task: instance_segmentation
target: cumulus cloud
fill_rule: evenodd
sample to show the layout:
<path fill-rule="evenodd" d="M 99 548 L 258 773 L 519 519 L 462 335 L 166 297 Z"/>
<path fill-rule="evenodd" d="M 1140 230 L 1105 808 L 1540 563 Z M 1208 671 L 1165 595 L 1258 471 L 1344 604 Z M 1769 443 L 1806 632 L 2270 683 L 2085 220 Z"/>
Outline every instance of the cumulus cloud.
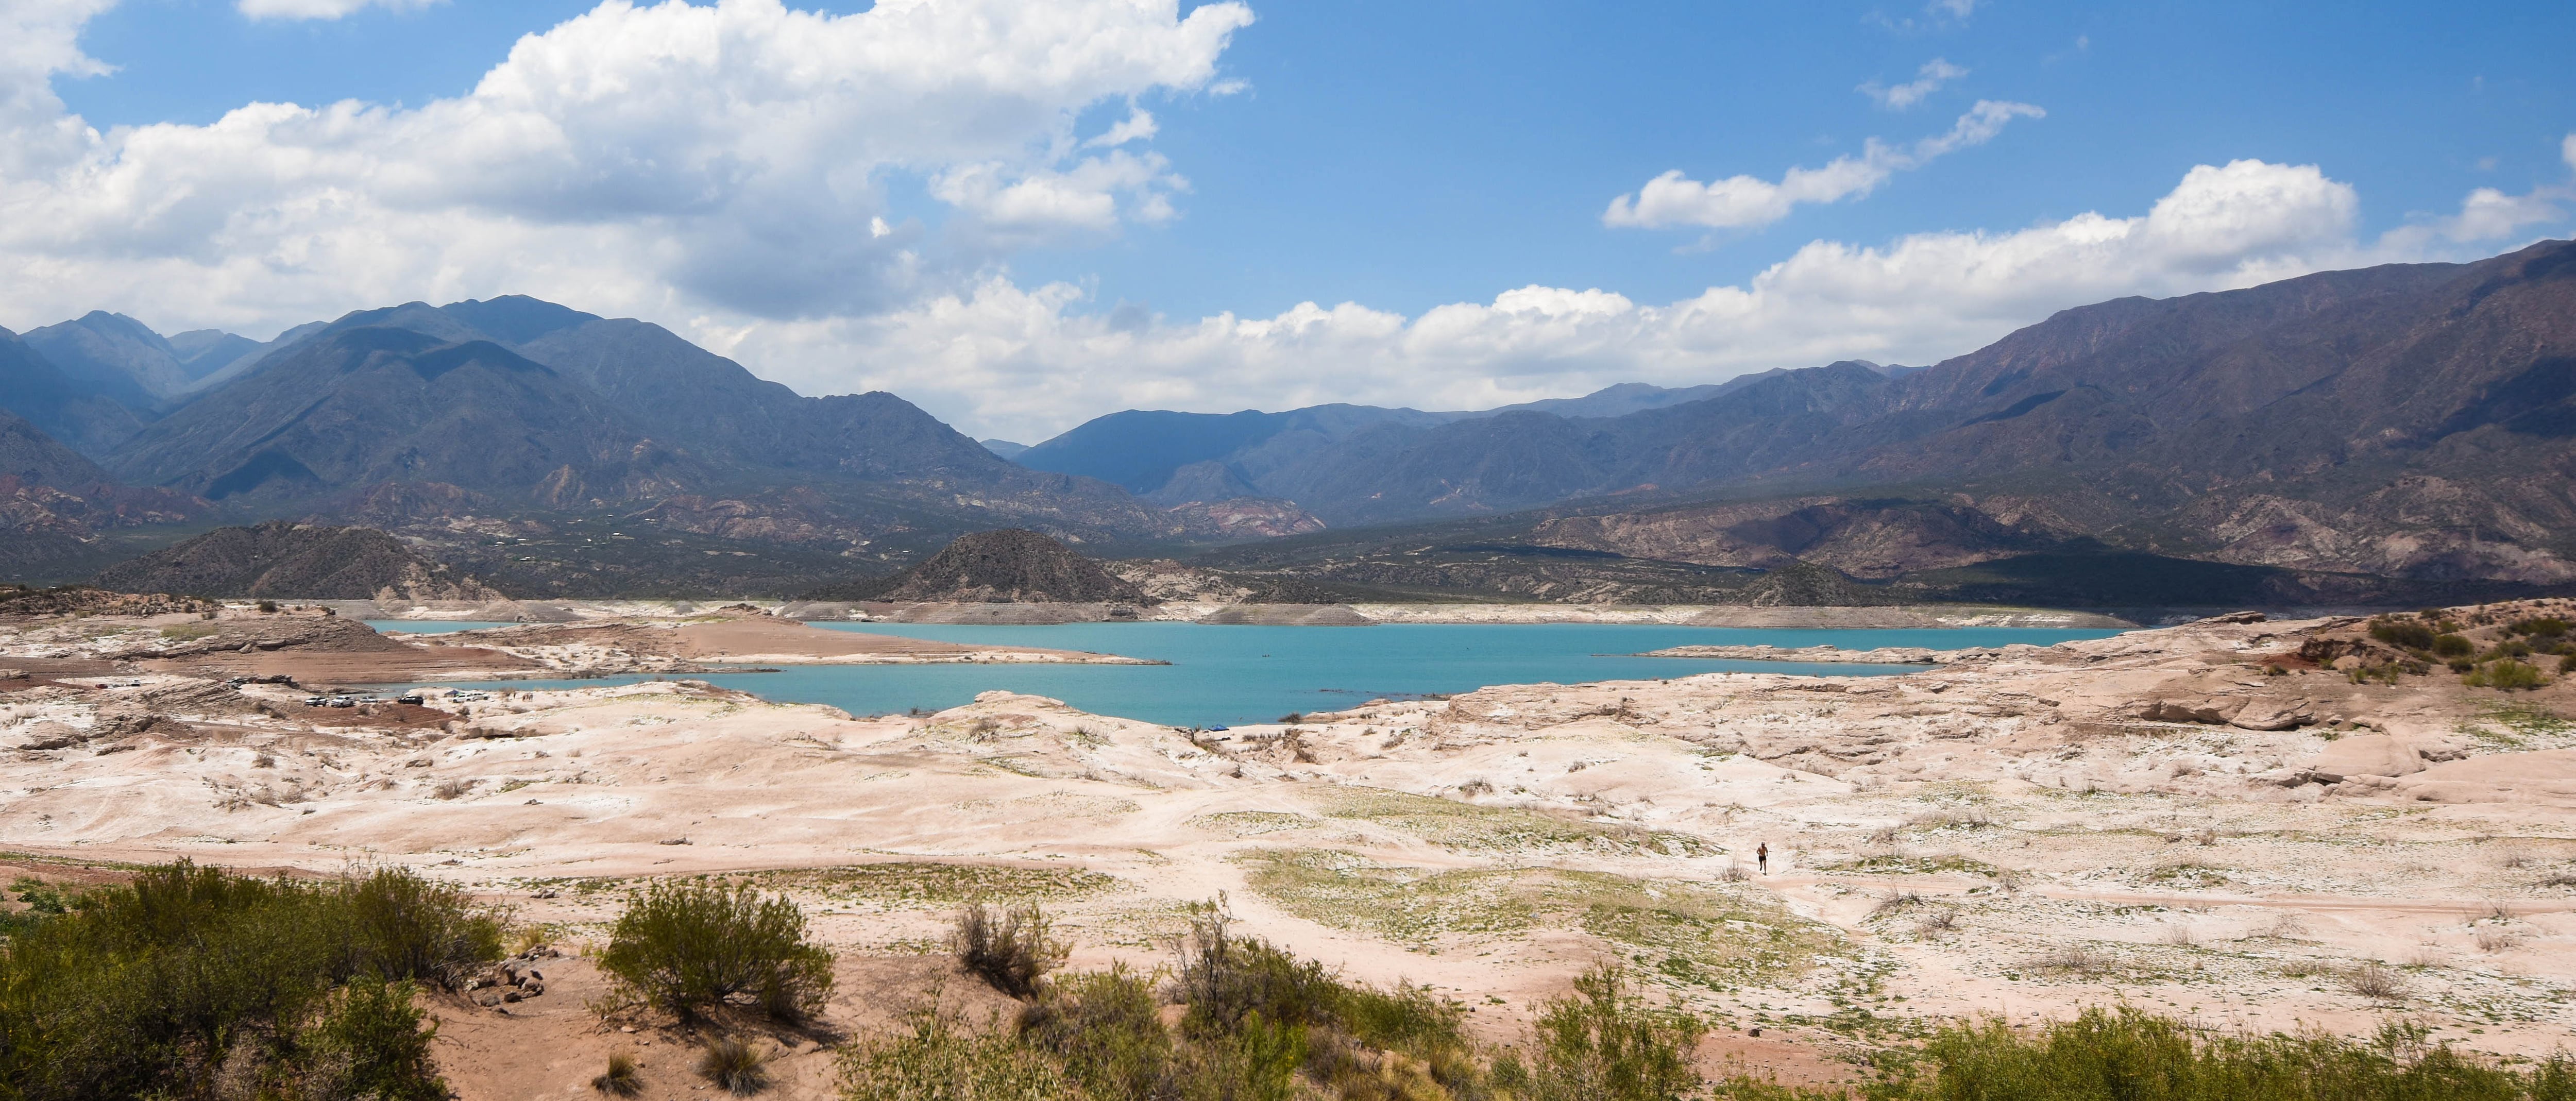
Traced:
<path fill-rule="evenodd" d="M 1769 225 L 1786 217 L 1796 205 L 1830 203 L 1869 194 L 1899 171 L 1911 170 L 1956 150 L 1992 140 L 2013 117 L 2045 117 L 2043 109 L 2024 103 L 1979 100 L 1949 131 L 1903 146 L 1890 146 L 1875 138 L 1868 139 L 1860 156 L 1842 156 L 1820 168 L 1791 168 L 1777 183 L 1744 174 L 1705 183 L 1689 179 L 1677 168 L 1647 182 L 1639 192 L 1615 197 L 1601 218 L 1607 226 L 1642 228 L 1696 226 L 1714 229 L 1748 229 Z"/>
<path fill-rule="evenodd" d="M 1464 409 L 1582 392 L 1625 380 L 1685 386 L 1775 367 L 1805 367 L 1847 358 L 1924 364 L 1971 350 L 2057 310 L 2128 294 L 2162 296 L 2240 287 L 2323 269 L 2412 257 L 2357 240 L 2358 193 L 2314 166 L 2243 161 L 2195 167 L 2146 211 L 2123 217 L 2090 213 L 2010 232 L 1921 232 L 1874 247 L 1816 240 L 1748 280 L 1663 305 L 1643 304 L 1607 290 L 1523 286 L 1485 302 L 1444 305 L 1410 317 L 1353 303 L 1304 303 L 1274 316 L 1123 321 L 1098 313 L 1084 289 L 1063 283 L 1025 289 L 1001 279 L 872 318 L 762 325 L 733 335 L 731 350 L 808 392 L 869 386 L 897 391 L 984 434 L 1041 439 L 1090 416 L 1129 407 L 1223 410 L 1342 401 Z"/>
<path fill-rule="evenodd" d="M 1874 80 L 1861 85 L 1856 89 L 1889 109 L 1904 110 L 1919 103 L 1948 82 L 1968 75 L 1969 70 L 1936 57 L 1919 68 L 1916 80 L 1888 87 Z"/>
<path fill-rule="evenodd" d="M 120 306 L 171 323 L 269 329 L 371 303 L 516 291 L 561 297 L 597 310 L 649 313 L 710 309 L 754 319 L 877 311 L 968 280 L 1028 245 L 1099 240 L 1128 221 L 1169 219 L 1182 181 L 1159 155 L 1138 151 L 1151 116 L 1132 115 L 1118 149 L 1081 157 L 1073 126 L 1089 106 L 1205 88 L 1231 35 L 1253 18 L 1242 3 L 1209 3 L 1182 13 L 1176 0 L 884 0 L 864 13 L 832 17 L 761 0 L 640 5 L 614 0 L 519 43 L 467 93 L 420 106 L 248 104 L 207 125 L 160 124 L 98 132 L 66 113 L 46 81 L 98 68 L 76 48 L 77 30 L 106 0 L 14 0 L 0 12 L 0 193 L 0 294 L 20 322 Z M 895 173 L 919 177 L 941 204 L 936 230 L 891 208 L 884 183 Z"/>
<path fill-rule="evenodd" d="M 442 0 L 238 0 L 237 10 L 245 16 L 255 19 L 335 20 L 368 7 L 402 10 L 427 7 Z"/>

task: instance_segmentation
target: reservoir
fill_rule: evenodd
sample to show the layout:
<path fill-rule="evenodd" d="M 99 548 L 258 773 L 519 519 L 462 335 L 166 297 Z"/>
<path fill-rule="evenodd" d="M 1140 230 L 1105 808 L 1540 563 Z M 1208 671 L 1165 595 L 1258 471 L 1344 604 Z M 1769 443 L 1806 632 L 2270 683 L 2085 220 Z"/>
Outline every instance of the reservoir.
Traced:
<path fill-rule="evenodd" d="M 1393 624 L 1364 627 L 1250 626 L 1149 622 L 1007 626 L 821 622 L 816 628 L 879 633 L 953 643 L 1081 650 L 1171 662 L 1167 665 L 960 664 L 791 666 L 776 672 L 686 675 L 782 702 L 828 704 L 860 716 L 955 707 L 993 689 L 1057 698 L 1083 711 L 1183 727 L 1275 721 L 1287 713 L 1342 710 L 1375 699 L 1461 693 L 1492 685 L 1670 678 L 1715 671 L 1762 672 L 1820 676 L 1869 676 L 1921 671 L 1923 666 L 1730 661 L 1626 656 L 1677 645 L 1836 646 L 1850 651 L 1894 646 L 1957 649 L 2105 637 L 2118 631 L 2009 628 L 1835 630 L 1726 628 L 1617 624 Z M 371 620 L 379 630 L 429 633 L 494 625 Z M 487 682 L 499 687 L 576 687 L 647 679 L 630 676 L 588 680 Z"/>

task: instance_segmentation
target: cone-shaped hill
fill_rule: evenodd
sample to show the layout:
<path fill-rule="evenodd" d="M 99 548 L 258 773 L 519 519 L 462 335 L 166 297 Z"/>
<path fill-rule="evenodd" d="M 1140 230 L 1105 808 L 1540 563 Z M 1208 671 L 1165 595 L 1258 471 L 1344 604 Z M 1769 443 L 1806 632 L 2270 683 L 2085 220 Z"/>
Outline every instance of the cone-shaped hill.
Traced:
<path fill-rule="evenodd" d="M 1011 603 L 1151 603 L 1142 591 L 1043 533 L 1007 528 L 965 535 L 913 568 L 897 575 L 840 585 L 814 594 L 813 599 L 910 602 Z"/>

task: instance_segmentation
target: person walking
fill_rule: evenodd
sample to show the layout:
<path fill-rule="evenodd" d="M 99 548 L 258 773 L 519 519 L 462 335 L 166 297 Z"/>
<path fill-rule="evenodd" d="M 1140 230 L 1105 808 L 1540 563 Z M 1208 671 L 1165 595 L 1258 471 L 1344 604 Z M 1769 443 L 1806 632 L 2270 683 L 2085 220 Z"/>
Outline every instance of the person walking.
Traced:
<path fill-rule="evenodd" d="M 1760 872 L 1767 874 L 1768 849 L 1767 841 L 1759 844 L 1757 848 L 1757 866 Z"/>

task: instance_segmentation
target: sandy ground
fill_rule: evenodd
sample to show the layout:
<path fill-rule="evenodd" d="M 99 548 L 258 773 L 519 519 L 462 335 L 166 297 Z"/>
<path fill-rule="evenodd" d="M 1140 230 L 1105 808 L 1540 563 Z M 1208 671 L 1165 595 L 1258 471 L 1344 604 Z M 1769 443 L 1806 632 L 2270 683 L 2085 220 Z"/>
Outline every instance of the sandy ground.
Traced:
<path fill-rule="evenodd" d="M 634 1049 L 672 1093 L 686 1077 L 686 1036 L 604 1023 L 581 1007 L 598 982 L 586 963 L 631 887 L 657 876 L 738 876 L 798 898 L 843 957 L 840 990 L 820 1034 L 775 1037 L 789 1097 L 826 1096 L 833 1041 L 870 1032 L 932 996 L 997 1008 L 935 955 L 955 907 L 968 898 L 1041 900 L 1065 922 L 1077 968 L 1164 964 L 1188 903 L 1221 897 L 1246 927 L 1369 982 L 1422 981 L 1468 1004 L 1480 1033 L 1507 1041 L 1584 966 L 1619 959 L 1720 1024 L 1705 1055 L 1808 1082 L 1850 1078 L 1867 1053 L 1964 1014 L 2029 1021 L 2119 1001 L 2223 1026 L 2367 1032 L 2400 1017 L 2471 1049 L 2546 1055 L 2576 1024 L 2576 686 L 2562 678 L 2533 693 L 2470 689 L 2445 671 L 2366 685 L 2331 667 L 2375 660 L 2359 623 L 2201 622 L 2048 648 L 2016 647 L 1898 677 L 1839 680 L 1733 673 L 1575 686 L 1514 686 L 1197 736 L 1002 692 L 932 717 L 860 719 L 678 680 L 368 709 L 304 709 L 297 691 L 155 671 L 0 679 L 0 847 L 79 865 L 172 859 L 322 872 L 387 861 L 471 885 L 566 950 L 541 998 L 495 1009 L 442 1000 L 441 1054 L 466 1098 L 579 1097 L 609 1050 Z M 772 636 L 659 627 L 692 662 Z M 2396 979 L 2369 995 L 2351 977 L 2372 964 Z"/>

